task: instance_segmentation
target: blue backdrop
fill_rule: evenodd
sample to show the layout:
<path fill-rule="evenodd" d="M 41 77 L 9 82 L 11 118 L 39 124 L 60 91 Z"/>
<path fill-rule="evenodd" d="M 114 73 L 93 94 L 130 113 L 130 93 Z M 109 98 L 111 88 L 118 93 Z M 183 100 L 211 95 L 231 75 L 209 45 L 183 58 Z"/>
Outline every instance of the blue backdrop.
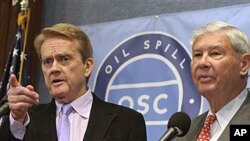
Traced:
<path fill-rule="evenodd" d="M 202 113 L 208 109 L 208 105 L 205 99 L 200 96 L 192 83 L 189 65 L 191 58 L 191 50 L 190 41 L 193 30 L 208 23 L 208 22 L 217 20 L 226 22 L 236 26 L 246 33 L 249 37 L 250 33 L 250 17 L 250 4 L 242 5 L 212 9 L 179 13 L 168 14 L 131 19 L 106 23 L 81 26 L 87 33 L 90 37 L 94 49 L 95 67 L 90 80 L 90 86 L 99 97 L 107 101 L 132 108 L 142 113 L 145 119 L 147 127 L 147 135 L 149 141 L 157 141 L 167 129 L 168 120 L 172 114 L 178 111 L 183 111 L 190 115 L 192 118 Z"/>

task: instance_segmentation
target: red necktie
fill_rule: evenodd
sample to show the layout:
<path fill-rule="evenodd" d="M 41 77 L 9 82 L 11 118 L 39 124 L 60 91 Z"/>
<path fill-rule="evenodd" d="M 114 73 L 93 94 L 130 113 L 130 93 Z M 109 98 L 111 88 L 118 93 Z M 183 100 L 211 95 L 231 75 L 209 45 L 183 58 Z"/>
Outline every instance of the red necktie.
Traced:
<path fill-rule="evenodd" d="M 213 115 L 209 115 L 205 122 L 199 135 L 197 141 L 209 141 L 210 139 L 210 128 L 211 124 L 212 124 L 214 123 L 216 119 L 216 115 L 214 113 Z"/>

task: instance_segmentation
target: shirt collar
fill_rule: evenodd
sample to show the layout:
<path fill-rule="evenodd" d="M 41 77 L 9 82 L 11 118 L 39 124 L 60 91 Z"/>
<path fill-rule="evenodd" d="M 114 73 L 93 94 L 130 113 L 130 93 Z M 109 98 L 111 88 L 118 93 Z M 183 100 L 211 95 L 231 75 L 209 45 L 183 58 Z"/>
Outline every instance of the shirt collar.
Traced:
<path fill-rule="evenodd" d="M 226 105 L 216 113 L 216 117 L 220 127 L 223 129 L 226 127 L 238 110 L 243 103 L 247 96 L 247 89 L 244 90 L 235 98 Z M 210 109 L 208 115 L 212 114 L 211 110 Z"/>
<path fill-rule="evenodd" d="M 93 100 L 93 96 L 90 89 L 88 89 L 88 91 L 84 94 L 70 103 L 76 113 L 77 113 L 83 117 L 87 119 L 89 118 L 91 110 Z M 63 104 L 60 103 L 56 101 L 57 111 L 57 113 L 58 115 Z"/>

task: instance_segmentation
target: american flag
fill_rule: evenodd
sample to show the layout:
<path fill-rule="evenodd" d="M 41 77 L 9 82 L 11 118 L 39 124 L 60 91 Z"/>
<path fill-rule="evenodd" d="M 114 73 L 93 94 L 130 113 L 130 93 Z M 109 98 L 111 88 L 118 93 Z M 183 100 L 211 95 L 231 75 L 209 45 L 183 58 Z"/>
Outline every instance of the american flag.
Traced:
<path fill-rule="evenodd" d="M 22 77 L 21 84 L 24 86 L 26 86 L 29 82 L 28 61 L 29 61 L 28 56 L 28 55 L 23 52 L 24 46 L 24 33 L 20 26 L 19 28 L 18 26 L 17 32 L 15 36 L 12 47 L 9 53 L 7 62 L 6 62 L 3 75 L 2 80 L 0 84 L 0 99 L 4 100 L 6 98 L 2 98 L 5 96 L 8 89 L 9 88 L 8 83 L 9 78 L 10 74 L 15 74 L 17 78 L 18 80 L 19 78 L 19 74 L 21 63 L 21 58 L 23 58 L 24 59 L 23 66 L 21 69 L 23 69 L 22 72 Z M 1 105 L 1 101 L 0 103 Z"/>

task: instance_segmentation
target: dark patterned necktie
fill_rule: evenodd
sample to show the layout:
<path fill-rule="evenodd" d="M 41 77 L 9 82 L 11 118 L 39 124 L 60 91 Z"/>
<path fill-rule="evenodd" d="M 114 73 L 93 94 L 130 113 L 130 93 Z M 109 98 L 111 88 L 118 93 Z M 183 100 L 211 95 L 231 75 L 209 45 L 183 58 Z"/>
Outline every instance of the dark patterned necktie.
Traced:
<path fill-rule="evenodd" d="M 209 132 L 211 132 L 210 128 L 212 123 L 213 124 L 216 120 L 216 116 L 214 113 L 213 115 L 209 115 L 206 120 L 198 137 L 197 141 L 210 141 L 211 133 Z"/>

